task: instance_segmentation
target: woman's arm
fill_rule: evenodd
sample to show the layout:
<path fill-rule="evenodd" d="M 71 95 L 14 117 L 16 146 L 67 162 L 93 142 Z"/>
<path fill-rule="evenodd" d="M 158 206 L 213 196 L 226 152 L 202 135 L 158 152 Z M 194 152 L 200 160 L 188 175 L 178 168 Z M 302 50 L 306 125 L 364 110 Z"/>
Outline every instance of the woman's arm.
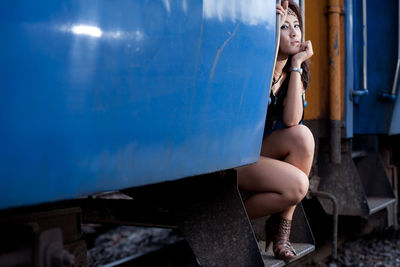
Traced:
<path fill-rule="evenodd" d="M 303 84 L 301 80 L 301 74 L 296 71 L 292 71 L 288 73 L 289 82 L 287 95 L 284 102 L 283 122 L 287 127 L 291 127 L 299 124 L 302 118 L 303 114 L 303 103 L 302 96 L 304 89 Z M 302 51 L 292 57 L 291 68 L 301 68 L 301 64 L 306 60 L 311 57 L 313 53 L 311 41 L 307 41 L 302 43 L 300 49 Z"/>

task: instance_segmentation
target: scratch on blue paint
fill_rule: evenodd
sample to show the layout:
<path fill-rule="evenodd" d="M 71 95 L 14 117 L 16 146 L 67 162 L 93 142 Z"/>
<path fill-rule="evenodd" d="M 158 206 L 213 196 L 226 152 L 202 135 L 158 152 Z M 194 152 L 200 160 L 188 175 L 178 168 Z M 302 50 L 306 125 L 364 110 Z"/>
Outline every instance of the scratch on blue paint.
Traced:
<path fill-rule="evenodd" d="M 199 60 L 201 53 L 201 47 L 203 34 L 204 24 L 204 18 L 202 18 L 200 29 L 199 37 L 198 41 L 198 45 L 197 49 L 195 65 L 193 79 L 192 91 L 191 96 L 191 101 L 189 106 L 188 117 L 188 121 L 191 121 L 192 117 L 193 107 L 194 100 L 196 96 L 195 91 L 197 79 L 197 75 L 198 69 Z"/>
<path fill-rule="evenodd" d="M 240 25 L 237 25 L 234 30 L 232 34 L 229 37 L 222 45 L 218 50 L 215 58 L 214 61 L 212 68 L 211 68 L 209 80 L 212 80 L 216 66 L 218 62 L 220 56 L 223 50 L 228 43 L 234 36 L 236 33 L 239 26 Z"/>
<path fill-rule="evenodd" d="M 202 24 L 201 22 L 199 37 L 197 50 L 195 66 L 194 75 L 194 84 L 193 88 L 195 85 L 197 74 L 198 68 L 198 64 L 201 51 L 202 36 L 203 36 L 204 21 L 202 17 Z"/>

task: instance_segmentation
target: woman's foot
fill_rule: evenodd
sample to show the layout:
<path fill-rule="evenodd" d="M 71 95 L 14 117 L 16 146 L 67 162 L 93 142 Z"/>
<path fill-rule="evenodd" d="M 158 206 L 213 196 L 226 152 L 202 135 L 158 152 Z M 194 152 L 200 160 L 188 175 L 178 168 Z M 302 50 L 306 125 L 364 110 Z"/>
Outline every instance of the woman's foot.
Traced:
<path fill-rule="evenodd" d="M 287 261 L 296 258 L 296 253 L 294 249 L 289 241 L 290 232 L 291 228 L 291 220 L 287 220 L 282 218 L 277 214 L 270 217 L 266 222 L 265 226 L 266 234 L 266 250 L 268 249 L 272 240 L 273 246 L 273 251 L 276 258 Z"/>

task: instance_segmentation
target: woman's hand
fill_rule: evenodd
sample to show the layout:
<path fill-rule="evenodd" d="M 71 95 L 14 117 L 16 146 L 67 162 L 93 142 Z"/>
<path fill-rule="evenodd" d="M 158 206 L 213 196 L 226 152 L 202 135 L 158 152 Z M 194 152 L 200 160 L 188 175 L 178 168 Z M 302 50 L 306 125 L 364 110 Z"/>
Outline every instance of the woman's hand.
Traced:
<path fill-rule="evenodd" d="M 291 65 L 293 67 L 300 67 L 302 63 L 308 59 L 313 55 L 313 51 L 312 44 L 310 40 L 309 40 L 300 44 L 300 50 L 297 54 L 293 55 Z"/>
<path fill-rule="evenodd" d="M 287 15 L 288 6 L 289 2 L 288 1 L 284 1 L 283 5 L 277 5 L 276 8 L 276 14 L 279 14 L 280 16 L 280 25 L 281 27 L 284 23 L 286 19 Z"/>

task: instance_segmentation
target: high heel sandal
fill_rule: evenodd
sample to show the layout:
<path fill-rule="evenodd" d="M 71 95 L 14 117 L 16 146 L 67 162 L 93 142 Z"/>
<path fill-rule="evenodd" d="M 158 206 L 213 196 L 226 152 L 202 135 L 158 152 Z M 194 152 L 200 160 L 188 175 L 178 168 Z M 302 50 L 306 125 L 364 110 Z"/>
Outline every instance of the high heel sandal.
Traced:
<path fill-rule="evenodd" d="M 296 253 L 289 240 L 290 233 L 291 227 L 291 220 L 282 219 L 278 214 L 274 214 L 267 220 L 265 224 L 266 240 L 266 246 L 265 250 L 267 251 L 273 242 L 273 251 L 276 258 L 286 261 L 296 258 Z"/>

